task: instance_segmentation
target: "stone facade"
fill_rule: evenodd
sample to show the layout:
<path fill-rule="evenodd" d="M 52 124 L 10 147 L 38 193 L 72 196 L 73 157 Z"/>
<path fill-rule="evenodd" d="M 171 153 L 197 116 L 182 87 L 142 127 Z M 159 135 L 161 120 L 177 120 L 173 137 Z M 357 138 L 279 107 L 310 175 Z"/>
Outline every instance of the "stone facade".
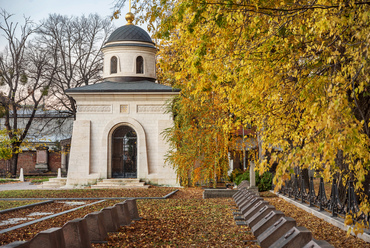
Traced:
<path fill-rule="evenodd" d="M 139 51 L 136 46 L 116 46 L 114 47 L 110 47 L 103 49 L 105 58 L 104 63 L 103 77 L 107 79 L 114 77 L 128 76 L 133 77 L 137 77 L 136 70 L 136 65 L 135 61 L 138 56 L 142 56 L 144 61 L 144 72 L 139 76 L 144 77 L 156 78 L 155 63 L 155 53 L 155 48 L 141 47 Z M 117 73 L 113 74 L 110 73 L 110 60 L 113 56 L 117 57 L 118 68 Z M 143 44 L 141 41 L 133 43 L 138 45 Z M 117 42 L 112 42 L 111 45 L 120 44 Z"/>
<path fill-rule="evenodd" d="M 138 152 L 137 162 L 138 178 L 158 184 L 176 185 L 176 175 L 172 168 L 164 165 L 164 156 L 168 147 L 161 134 L 164 130 L 172 125 L 172 120 L 170 114 L 164 114 L 166 100 L 167 101 L 173 94 L 116 94 L 101 94 L 97 95 L 89 94 L 72 94 L 79 105 L 88 106 L 95 106 L 90 109 L 102 110 L 101 106 L 109 106 L 112 111 L 100 112 L 78 112 L 73 131 L 67 184 L 71 185 L 82 184 L 92 184 L 98 179 L 111 177 L 111 149 L 112 142 L 111 137 L 114 130 L 121 125 L 126 125 L 132 128 L 136 131 L 138 140 L 137 148 Z M 128 106 L 128 111 L 121 112 L 123 106 Z M 141 111 L 143 105 L 146 111 Z"/>
<path fill-rule="evenodd" d="M 135 178 L 156 184 L 176 186 L 177 184 L 175 171 L 169 166 L 165 166 L 164 159 L 169 147 L 164 138 L 162 132 L 173 125 L 172 116 L 166 112 L 166 103 L 180 91 L 156 83 L 156 68 L 155 64 L 156 48 L 149 35 L 139 27 L 129 24 L 119 28 L 113 32 L 102 49 L 104 56 L 103 82 L 96 84 L 68 90 L 67 94 L 73 97 L 77 104 L 77 114 L 73 126 L 73 130 L 67 180 L 67 187 L 79 185 L 94 184 L 98 179 L 115 178 Z"/>

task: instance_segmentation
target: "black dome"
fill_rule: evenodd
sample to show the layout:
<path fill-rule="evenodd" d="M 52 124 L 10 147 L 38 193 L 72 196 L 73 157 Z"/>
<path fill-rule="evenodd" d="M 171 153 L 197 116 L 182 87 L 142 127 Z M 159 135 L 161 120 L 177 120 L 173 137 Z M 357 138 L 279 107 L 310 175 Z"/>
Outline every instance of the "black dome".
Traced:
<path fill-rule="evenodd" d="M 126 25 L 120 27 L 113 32 L 110 36 L 106 43 L 118 41 L 133 41 L 146 42 L 154 44 L 147 32 L 141 28 L 137 26 L 133 25 Z"/>

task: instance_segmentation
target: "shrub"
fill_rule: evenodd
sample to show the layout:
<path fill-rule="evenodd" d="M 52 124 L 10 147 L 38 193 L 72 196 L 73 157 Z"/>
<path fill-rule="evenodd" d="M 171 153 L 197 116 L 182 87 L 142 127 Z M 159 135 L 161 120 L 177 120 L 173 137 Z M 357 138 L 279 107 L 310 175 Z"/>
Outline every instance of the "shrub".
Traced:
<path fill-rule="evenodd" d="M 261 177 L 257 171 L 256 172 L 256 185 L 258 186 L 258 190 L 261 192 L 270 190 L 272 186 L 272 182 L 273 176 L 271 172 L 266 171 Z"/>
<path fill-rule="evenodd" d="M 272 173 L 268 172 L 266 172 L 261 176 L 260 176 L 258 171 L 256 171 L 256 186 L 257 186 L 259 191 L 261 192 L 270 190 L 272 186 L 272 180 L 273 176 Z M 237 175 L 235 179 L 234 178 L 234 183 L 237 185 L 239 185 L 242 181 L 247 180 L 249 181 L 250 179 L 250 175 L 249 171 L 246 171 L 242 174 Z"/>
<path fill-rule="evenodd" d="M 242 181 L 247 180 L 249 181 L 250 176 L 249 171 L 245 171 L 243 174 L 239 174 L 238 177 L 237 175 L 234 181 L 235 184 L 238 185 L 239 185 Z"/>
<path fill-rule="evenodd" d="M 239 175 L 244 173 L 243 172 L 241 169 L 237 168 L 233 170 L 229 178 L 230 181 L 233 182 L 234 182 L 234 181 L 238 175 L 239 177 Z"/>

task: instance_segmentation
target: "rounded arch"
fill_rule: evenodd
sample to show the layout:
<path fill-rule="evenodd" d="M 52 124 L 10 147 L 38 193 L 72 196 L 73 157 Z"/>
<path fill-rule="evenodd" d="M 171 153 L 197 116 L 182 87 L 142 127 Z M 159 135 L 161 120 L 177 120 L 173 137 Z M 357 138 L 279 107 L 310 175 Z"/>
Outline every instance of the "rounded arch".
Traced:
<path fill-rule="evenodd" d="M 118 60 L 116 56 L 112 56 L 110 60 L 110 74 L 114 74 L 118 72 L 117 67 L 118 69 Z"/>
<path fill-rule="evenodd" d="M 144 60 L 142 56 L 138 56 L 136 59 L 136 73 L 139 74 L 144 74 Z"/>
<path fill-rule="evenodd" d="M 137 136 L 137 178 L 147 178 L 149 170 L 148 165 L 147 151 L 146 136 L 144 129 L 140 123 L 136 120 L 130 117 L 118 117 L 108 122 L 103 131 L 102 147 L 108 147 L 107 153 L 105 154 L 107 163 L 107 177 L 110 178 L 112 170 L 112 161 L 111 157 L 112 151 L 112 134 L 118 127 L 123 126 L 127 126 L 132 128 L 136 132 Z"/>

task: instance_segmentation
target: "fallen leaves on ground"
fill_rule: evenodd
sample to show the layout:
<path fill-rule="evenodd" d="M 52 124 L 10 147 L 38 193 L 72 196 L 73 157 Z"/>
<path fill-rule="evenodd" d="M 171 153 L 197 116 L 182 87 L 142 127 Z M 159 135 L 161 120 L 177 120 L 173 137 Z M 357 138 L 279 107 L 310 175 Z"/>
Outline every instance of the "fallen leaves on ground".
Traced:
<path fill-rule="evenodd" d="M 234 204 L 233 199 L 202 199 L 203 190 L 198 188 L 181 189 L 168 200 L 137 200 L 140 215 L 143 219 L 133 223 L 127 227 L 123 227 L 116 233 L 109 233 L 108 244 L 93 244 L 94 247 L 213 247 L 246 247 L 255 248 L 260 247 L 253 240 L 257 239 L 251 234 L 249 228 L 236 225 L 232 215 Z M 352 236 L 347 238 L 345 232 L 334 226 L 277 197 L 270 193 L 261 193 L 262 196 L 279 210 L 283 211 L 285 215 L 294 218 L 299 226 L 304 226 L 312 232 L 315 239 L 326 240 L 336 247 L 355 247 L 362 248 L 370 246 L 360 239 Z M 26 227 L 0 235 L 0 245 L 19 240 L 29 240 L 40 231 L 53 227 L 60 227 L 70 220 L 83 217 L 87 214 L 115 204 L 120 200 L 110 200 L 91 206 Z"/>
<path fill-rule="evenodd" d="M 179 187 L 178 192 L 170 197 L 172 199 L 203 199 L 203 189 L 194 187 L 195 188 L 180 188 Z"/>
<path fill-rule="evenodd" d="M 70 205 L 60 201 L 56 201 L 52 203 L 48 203 L 27 208 L 17 210 L 1 214 L 0 217 L 0 229 L 4 229 L 17 225 L 37 219 L 42 218 L 48 215 L 50 215 L 58 213 L 84 205 L 94 202 L 92 201 L 86 201 L 82 202 L 85 204 L 77 205 Z M 13 218 L 21 218 L 25 219 L 14 224 L 11 224 L 1 225 L 1 222 L 4 221 L 11 219 L 15 219 Z M 49 213 L 51 214 L 43 215 L 35 215 L 31 217 L 29 215 L 33 213 Z"/>
<path fill-rule="evenodd" d="M 232 199 L 221 199 L 178 199 L 156 200 L 138 200 L 138 207 L 140 211 L 140 216 L 144 218 L 130 226 L 121 228 L 117 233 L 113 233 L 109 235 L 108 244 L 94 244 L 94 247 L 245 247 L 243 240 L 252 240 L 256 238 L 246 231 L 249 229 L 245 227 L 240 227 L 235 224 L 230 207 L 232 203 Z"/>
<path fill-rule="evenodd" d="M 177 189 L 176 188 L 160 187 L 152 187 L 147 189 L 140 189 L 136 188 L 132 189 L 81 189 L 59 190 L 16 190 L 2 191 L 0 197 L 1 198 L 98 198 L 121 197 L 162 197 Z"/>
<path fill-rule="evenodd" d="M 0 210 L 3 210 L 17 207 L 31 204 L 36 203 L 41 201 L 26 201 L 28 200 L 22 201 L 1 201 L 0 199 Z"/>

